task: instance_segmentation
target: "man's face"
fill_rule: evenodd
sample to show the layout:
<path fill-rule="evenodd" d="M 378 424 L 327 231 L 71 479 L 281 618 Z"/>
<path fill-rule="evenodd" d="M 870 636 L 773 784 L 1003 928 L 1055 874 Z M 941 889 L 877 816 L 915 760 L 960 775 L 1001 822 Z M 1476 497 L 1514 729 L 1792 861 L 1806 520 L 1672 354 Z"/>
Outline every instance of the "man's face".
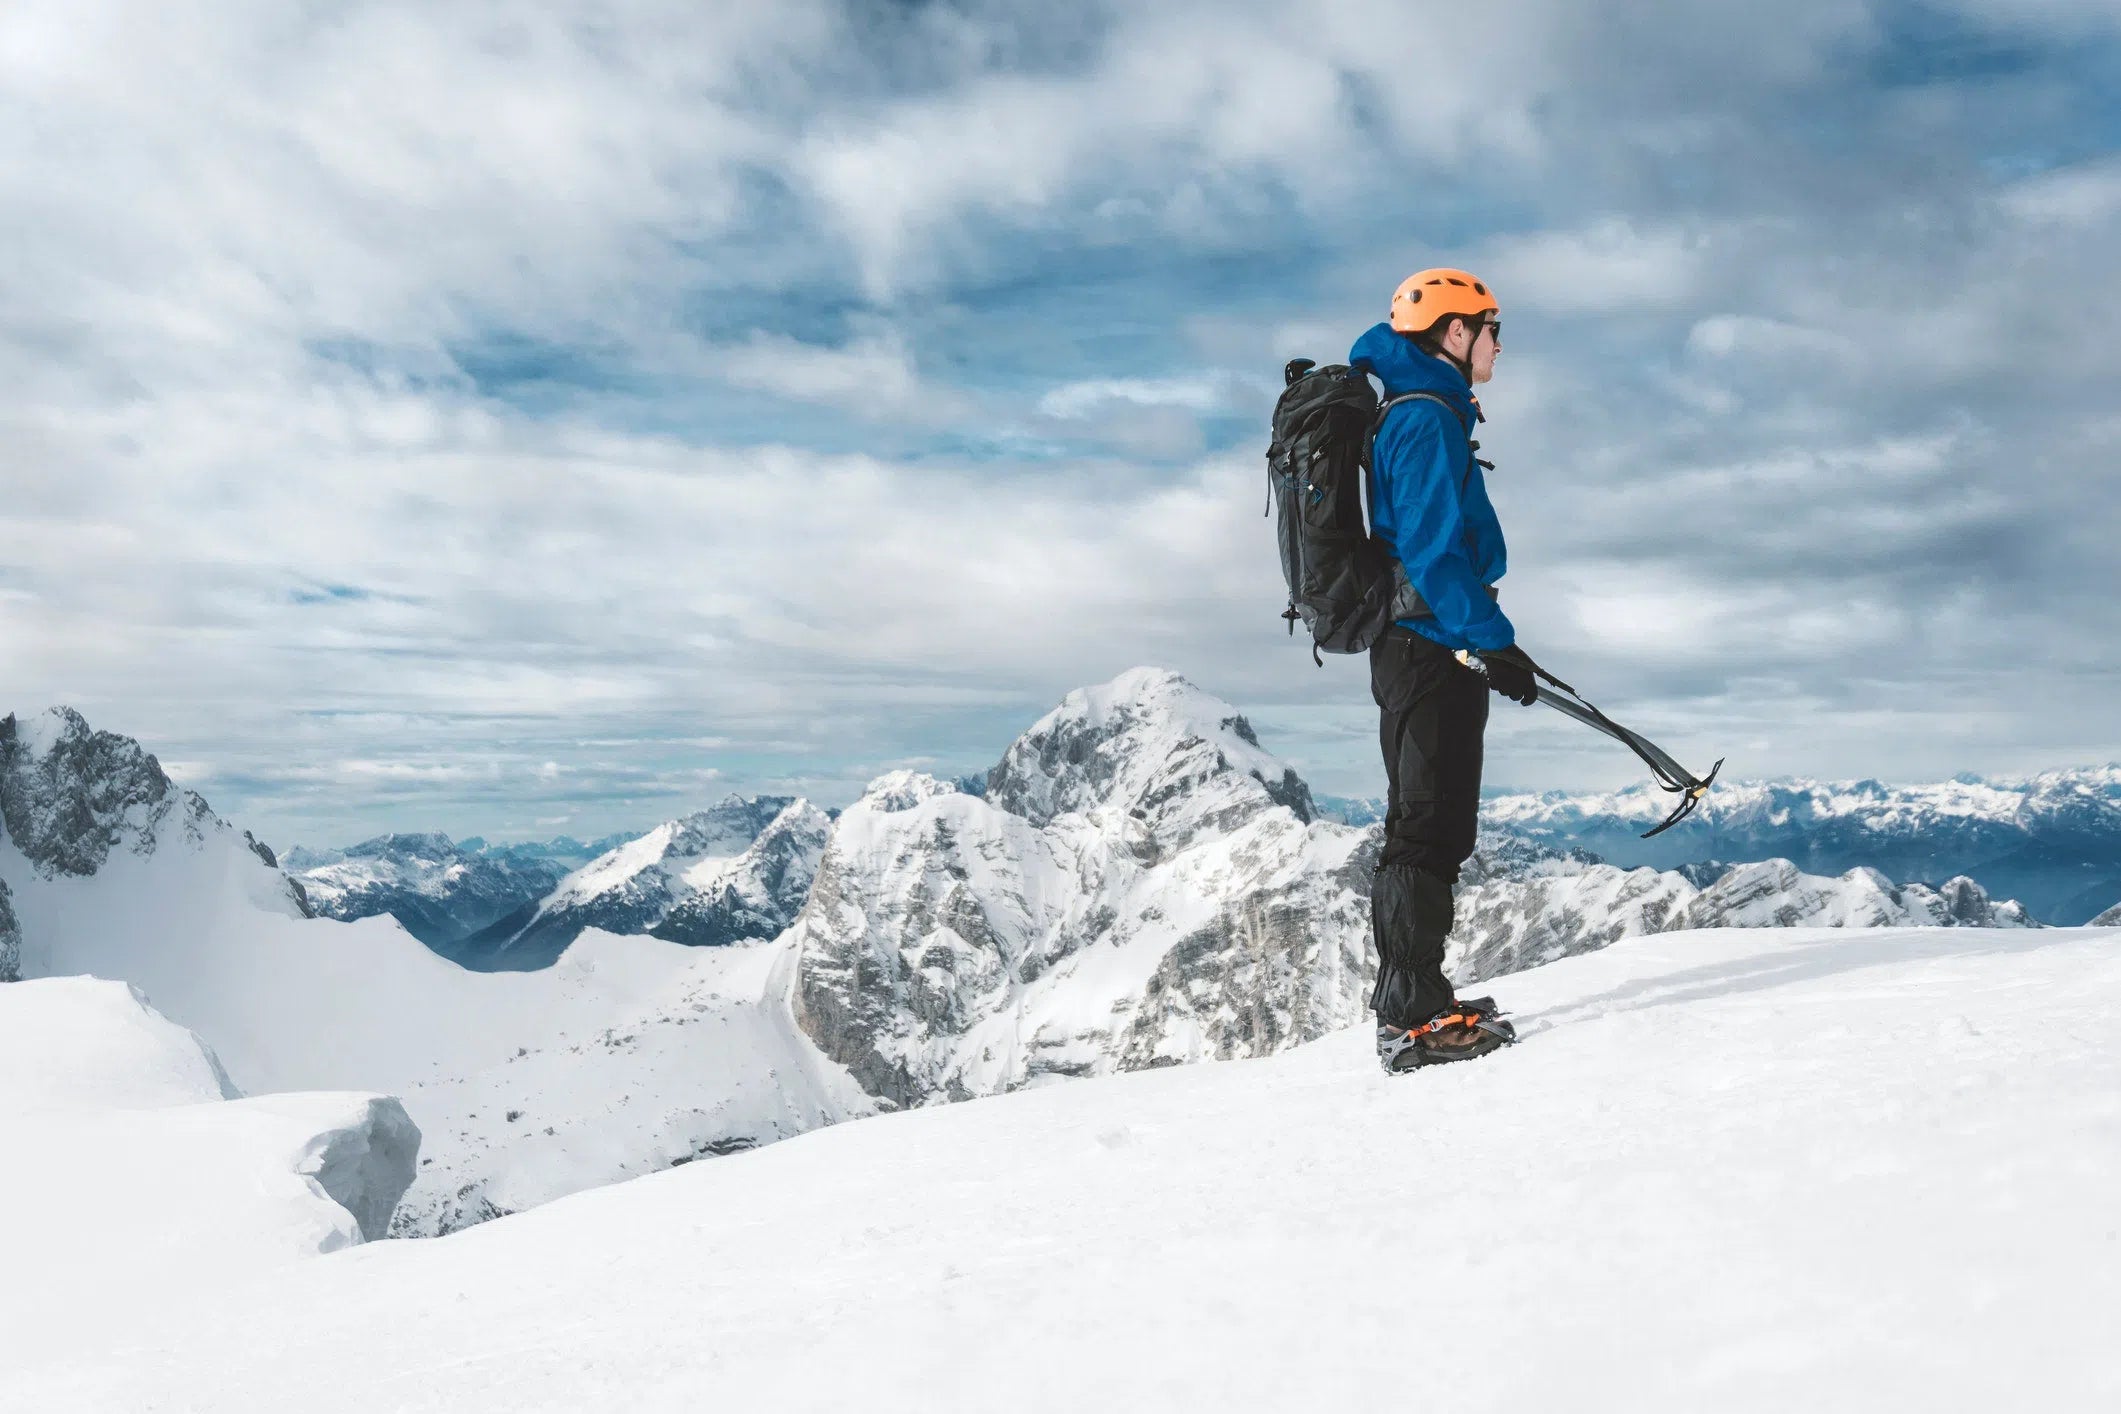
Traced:
<path fill-rule="evenodd" d="M 1474 384 L 1482 384 L 1492 380 L 1495 360 L 1500 350 L 1499 322 L 1491 317 L 1481 323 L 1473 338 L 1467 358 L 1470 369 L 1470 381 Z"/>

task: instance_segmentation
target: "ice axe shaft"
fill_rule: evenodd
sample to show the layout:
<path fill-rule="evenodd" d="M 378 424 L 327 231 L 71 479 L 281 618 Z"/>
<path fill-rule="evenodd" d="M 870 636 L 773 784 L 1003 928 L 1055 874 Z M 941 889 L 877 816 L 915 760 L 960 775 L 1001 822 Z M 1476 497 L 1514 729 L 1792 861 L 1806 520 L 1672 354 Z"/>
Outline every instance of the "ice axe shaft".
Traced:
<path fill-rule="evenodd" d="M 1663 790 L 1681 797 L 1670 815 L 1641 838 L 1654 837 L 1686 818 L 1706 796 L 1724 761 L 1720 757 L 1705 777 L 1696 778 L 1656 744 L 1612 720 L 1565 683 L 1535 666 L 1533 670 L 1549 685 L 1536 688 L 1539 702 L 1624 744 L 1649 766 Z M 1462 664 L 1486 676 L 1486 665 L 1475 653 L 1461 649 L 1455 655 Z"/>

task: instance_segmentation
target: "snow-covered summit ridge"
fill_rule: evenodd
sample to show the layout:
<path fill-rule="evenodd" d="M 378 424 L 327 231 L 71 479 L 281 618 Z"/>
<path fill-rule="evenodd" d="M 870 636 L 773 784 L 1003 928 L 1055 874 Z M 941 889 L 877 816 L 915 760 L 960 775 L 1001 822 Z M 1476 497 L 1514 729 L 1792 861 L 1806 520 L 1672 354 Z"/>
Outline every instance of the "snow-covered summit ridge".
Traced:
<path fill-rule="evenodd" d="M 732 796 L 721 804 L 668 822 L 621 844 L 565 876 L 544 896 L 464 939 L 448 952 L 467 966 L 516 970 L 547 966 L 587 927 L 623 934 L 647 934 L 690 945 L 707 946 L 772 939 L 790 924 L 806 896 L 833 821 L 805 798 Z"/>
<path fill-rule="evenodd" d="M 1043 827 L 1062 814 L 1117 808 L 1187 838 L 1205 828 L 1228 828 L 1242 815 L 1271 804 L 1287 807 L 1306 825 L 1317 817 L 1308 786 L 1287 766 L 1262 747 L 1250 723 L 1234 707 L 1168 670 L 1139 666 L 1102 685 L 1076 690 L 1014 742 L 988 777 L 986 800 Z"/>
<path fill-rule="evenodd" d="M 539 908 L 543 914 L 581 906 L 592 900 L 623 893 L 645 894 L 670 891 L 675 881 L 705 862 L 732 859 L 743 853 L 771 823 L 796 802 L 793 798 L 767 796 L 748 799 L 733 795 L 720 804 L 663 823 L 644 834 L 613 849 L 564 877 Z"/>

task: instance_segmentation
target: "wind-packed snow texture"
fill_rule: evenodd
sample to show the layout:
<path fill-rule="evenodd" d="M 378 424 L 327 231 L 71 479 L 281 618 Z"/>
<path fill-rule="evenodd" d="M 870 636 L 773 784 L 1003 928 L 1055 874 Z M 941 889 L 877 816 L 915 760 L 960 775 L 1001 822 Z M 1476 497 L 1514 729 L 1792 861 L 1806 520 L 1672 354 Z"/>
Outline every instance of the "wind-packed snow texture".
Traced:
<path fill-rule="evenodd" d="M 0 1405 L 60 1414 L 75 1410 L 554 1411 L 728 1407 L 871 1411 L 1157 1409 L 1354 1409 L 1405 1402 L 1408 1388 L 1450 1386 L 1486 1409 L 2107 1409 L 2121 1407 L 2121 1365 L 2110 1357 L 2121 1267 L 2107 1252 L 2121 1136 L 2121 936 L 2107 930 L 1725 929 L 1644 937 L 1494 982 L 1527 1039 L 1478 1062 L 1386 1078 L 1361 1027 L 1266 1060 L 1170 1068 L 880 1118 L 576 1197 L 436 1243 L 376 1244 L 234 1283 L 196 1277 L 124 1327 L 94 1319 L 0 1354 Z"/>
<path fill-rule="evenodd" d="M 1606 795 L 1502 795 L 1482 803 L 1487 825 L 1555 845 L 1578 845 L 1617 863 L 1670 868 L 1693 861 L 1787 858 L 1809 872 L 1839 874 L 1856 867 L 1873 867 L 1894 878 L 1934 880 L 1968 874 L 2001 896 L 2020 898 L 2042 922 L 2080 924 L 2121 896 L 2121 764 L 2001 781 L 1966 778 L 1930 785 L 1890 786 L 1874 781 L 1827 783 L 1810 781 L 1720 782 L 1686 826 L 1645 842 L 1637 837 L 1667 812 L 1670 799 L 1646 784 Z M 1342 808 L 1364 811 L 1366 802 L 1335 802 Z"/>
<path fill-rule="evenodd" d="M 96 1325 L 115 1330 L 158 1302 L 187 1299 L 192 1289 L 380 1237 L 413 1175 L 419 1136 L 397 1099 L 361 1094 L 292 1094 L 243 1100 L 200 1038 L 156 1013 L 124 982 L 69 976 L 0 987 L 0 1127 L 6 1134 L 8 1159 L 0 1171 L 0 1346 L 13 1339 L 27 1349 L 46 1333 Z"/>

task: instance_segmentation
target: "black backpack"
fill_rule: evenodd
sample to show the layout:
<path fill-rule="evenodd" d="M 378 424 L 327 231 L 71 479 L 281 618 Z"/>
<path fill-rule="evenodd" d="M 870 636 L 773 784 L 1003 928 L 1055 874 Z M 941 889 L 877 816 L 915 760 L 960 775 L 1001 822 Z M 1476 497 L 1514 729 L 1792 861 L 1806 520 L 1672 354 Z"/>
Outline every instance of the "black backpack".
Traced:
<path fill-rule="evenodd" d="M 1317 663 L 1319 652 L 1366 652 L 1395 620 L 1427 612 L 1388 546 L 1371 535 L 1363 504 L 1373 437 L 1389 407 L 1414 398 L 1450 404 L 1431 393 L 1406 393 L 1380 404 L 1365 373 L 1341 364 L 1319 368 L 1309 359 L 1296 359 L 1285 367 L 1285 387 L 1274 412 L 1268 459 L 1271 513 L 1277 513 L 1277 536 L 1289 601 L 1283 616 L 1292 635 L 1299 619 L 1310 629 Z"/>

